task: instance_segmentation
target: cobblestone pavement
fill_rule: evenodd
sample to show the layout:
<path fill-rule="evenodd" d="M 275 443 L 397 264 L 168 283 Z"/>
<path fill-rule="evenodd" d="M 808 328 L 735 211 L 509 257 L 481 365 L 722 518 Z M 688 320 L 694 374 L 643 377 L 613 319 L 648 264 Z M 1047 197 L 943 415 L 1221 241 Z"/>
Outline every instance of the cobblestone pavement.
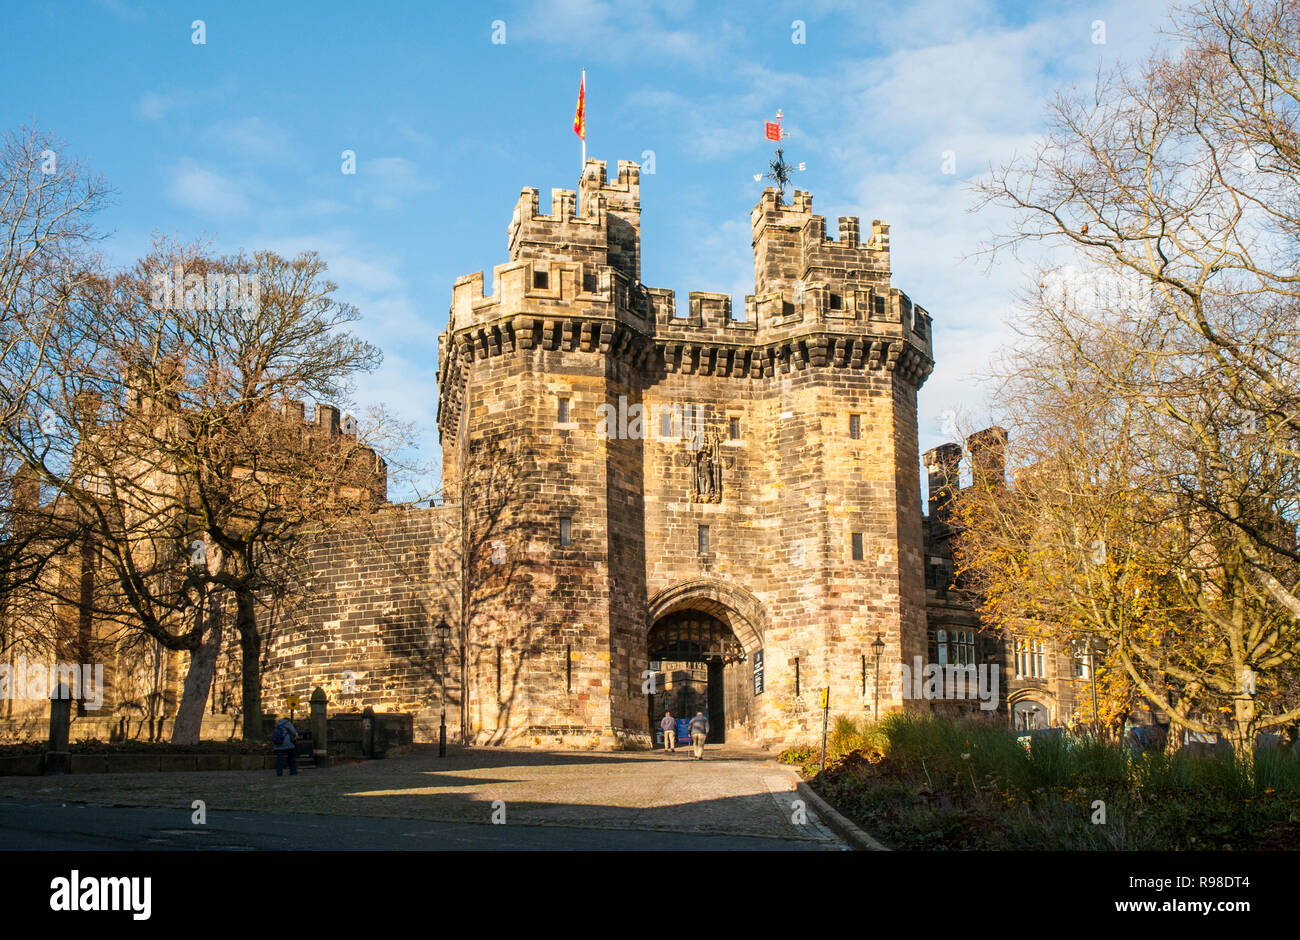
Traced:
<path fill-rule="evenodd" d="M 190 811 L 193 800 L 203 800 L 208 811 L 307 813 L 352 817 L 388 817 L 426 821 L 491 824 L 494 811 L 504 812 L 506 825 L 708 834 L 771 839 L 771 846 L 843 850 L 847 847 L 818 820 L 812 810 L 795 803 L 794 776 L 764 751 L 721 746 L 707 748 L 705 760 L 696 762 L 687 753 L 537 751 L 493 748 L 451 749 L 445 760 L 423 746 L 417 753 L 391 759 L 338 765 L 321 771 L 306 766 L 297 777 L 277 777 L 273 771 L 78 774 L 59 777 L 8 777 L 0 781 L 0 799 L 17 802 L 53 802 Z"/>

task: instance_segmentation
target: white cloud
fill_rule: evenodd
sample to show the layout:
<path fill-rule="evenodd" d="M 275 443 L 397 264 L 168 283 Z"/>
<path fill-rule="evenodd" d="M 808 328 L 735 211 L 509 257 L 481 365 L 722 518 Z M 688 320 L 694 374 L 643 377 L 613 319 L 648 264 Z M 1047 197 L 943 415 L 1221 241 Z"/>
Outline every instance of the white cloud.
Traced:
<path fill-rule="evenodd" d="M 730 47 L 734 46 L 743 34 L 743 27 L 713 11 L 706 17 L 693 14 L 693 4 L 675 3 L 666 8 L 647 3 L 615 4 L 598 0 L 554 0 L 533 7 L 515 21 L 507 17 L 508 42 L 537 41 L 569 48 L 592 60 L 627 62 L 627 49 L 635 49 L 638 56 L 648 59 L 669 59 L 707 69 Z M 680 25 L 667 23 L 670 18 L 681 21 Z"/>
<path fill-rule="evenodd" d="M 252 204 L 246 192 L 246 185 L 227 176 L 201 166 L 187 159 L 173 173 L 166 189 L 167 196 L 176 204 L 202 215 L 217 216 L 228 216 L 248 212 Z"/>
<path fill-rule="evenodd" d="M 289 137 L 284 128 L 258 117 L 248 117 L 240 119 L 220 121 L 208 127 L 202 135 L 205 141 L 249 159 L 283 162 L 293 155 L 293 148 Z"/>
<path fill-rule="evenodd" d="M 415 163 L 405 157 L 382 157 L 360 161 L 357 176 L 365 199 L 375 208 L 386 210 L 402 208 L 410 197 L 434 188 L 433 181 L 421 175 Z"/>
<path fill-rule="evenodd" d="M 139 114 L 150 121 L 158 121 L 163 119 L 166 115 L 177 103 L 175 96 L 150 91 L 146 91 L 136 104 L 136 109 Z"/>

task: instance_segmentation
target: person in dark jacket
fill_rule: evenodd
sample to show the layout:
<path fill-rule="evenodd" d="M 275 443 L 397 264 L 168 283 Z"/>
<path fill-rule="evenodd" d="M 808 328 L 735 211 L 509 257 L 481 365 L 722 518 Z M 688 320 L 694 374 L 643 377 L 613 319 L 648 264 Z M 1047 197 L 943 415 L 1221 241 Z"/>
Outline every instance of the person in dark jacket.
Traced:
<path fill-rule="evenodd" d="M 709 731 L 709 722 L 702 712 L 698 712 L 689 722 L 689 730 L 693 744 L 694 758 L 698 760 L 702 760 L 705 742 Z"/>
<path fill-rule="evenodd" d="M 289 717 L 281 717 L 276 725 L 272 735 L 273 745 L 276 761 L 276 776 L 282 776 L 286 755 L 289 765 L 290 775 L 297 775 L 296 756 L 296 741 L 298 734 Z"/>
<path fill-rule="evenodd" d="M 665 711 L 665 714 L 660 724 L 662 730 L 665 750 L 671 753 L 675 751 L 675 747 L 677 735 L 676 728 L 676 719 L 672 716 L 670 711 Z"/>

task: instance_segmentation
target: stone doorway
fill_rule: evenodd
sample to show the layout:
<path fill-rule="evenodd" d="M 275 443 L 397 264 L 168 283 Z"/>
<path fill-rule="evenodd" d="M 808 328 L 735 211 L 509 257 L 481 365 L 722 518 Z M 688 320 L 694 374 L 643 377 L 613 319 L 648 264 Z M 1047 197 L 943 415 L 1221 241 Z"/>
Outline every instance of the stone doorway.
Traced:
<path fill-rule="evenodd" d="M 704 611 L 685 609 L 661 617 L 650 630 L 647 638 L 649 659 L 658 665 L 660 679 L 657 692 L 649 697 L 651 728 L 656 728 L 666 709 L 676 717 L 689 719 L 702 710 L 710 722 L 709 743 L 726 743 L 729 722 L 728 698 L 735 699 L 737 682 L 741 679 L 739 666 L 746 658 L 743 647 L 729 626 L 718 618 Z"/>

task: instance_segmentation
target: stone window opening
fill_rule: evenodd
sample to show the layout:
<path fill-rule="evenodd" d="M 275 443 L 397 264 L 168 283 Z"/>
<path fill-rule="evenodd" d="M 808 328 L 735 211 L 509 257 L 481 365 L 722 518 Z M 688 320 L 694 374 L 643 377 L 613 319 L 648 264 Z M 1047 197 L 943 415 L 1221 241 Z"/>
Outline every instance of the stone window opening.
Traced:
<path fill-rule="evenodd" d="M 861 415 L 857 413 L 851 413 L 849 416 L 849 437 L 856 440 L 861 438 Z"/>
<path fill-rule="evenodd" d="M 851 532 L 852 558 L 855 561 L 864 561 L 864 533 L 860 532 Z"/>
<path fill-rule="evenodd" d="M 937 663 L 942 666 L 952 665 L 962 667 L 972 667 L 976 665 L 974 631 L 954 630 L 941 630 L 937 630 Z"/>
<path fill-rule="evenodd" d="M 534 289 L 549 289 L 549 273 L 545 270 L 535 270 L 533 272 L 533 285 Z"/>
<path fill-rule="evenodd" d="M 1046 678 L 1044 642 L 1039 639 L 1021 638 L 1015 641 L 1015 665 L 1017 678 Z"/>
<path fill-rule="evenodd" d="M 557 418 L 558 423 L 565 424 L 570 422 L 570 398 L 566 397 L 561 397 L 558 399 Z"/>
<path fill-rule="evenodd" d="M 730 417 L 728 420 L 729 440 L 736 441 L 741 439 L 740 417 Z"/>
<path fill-rule="evenodd" d="M 584 272 L 583 279 L 583 291 L 586 293 L 595 293 L 598 288 L 598 279 L 596 274 L 592 272 Z"/>
<path fill-rule="evenodd" d="M 843 300 L 841 295 L 837 293 L 829 293 L 829 309 L 835 311 L 842 310 L 843 304 Z"/>
<path fill-rule="evenodd" d="M 571 521 L 571 517 L 562 517 L 560 520 L 559 530 L 560 544 L 563 547 L 571 545 L 572 541 Z"/>
<path fill-rule="evenodd" d="M 698 525 L 698 554 L 702 556 L 710 554 L 710 529 L 709 525 Z"/>

